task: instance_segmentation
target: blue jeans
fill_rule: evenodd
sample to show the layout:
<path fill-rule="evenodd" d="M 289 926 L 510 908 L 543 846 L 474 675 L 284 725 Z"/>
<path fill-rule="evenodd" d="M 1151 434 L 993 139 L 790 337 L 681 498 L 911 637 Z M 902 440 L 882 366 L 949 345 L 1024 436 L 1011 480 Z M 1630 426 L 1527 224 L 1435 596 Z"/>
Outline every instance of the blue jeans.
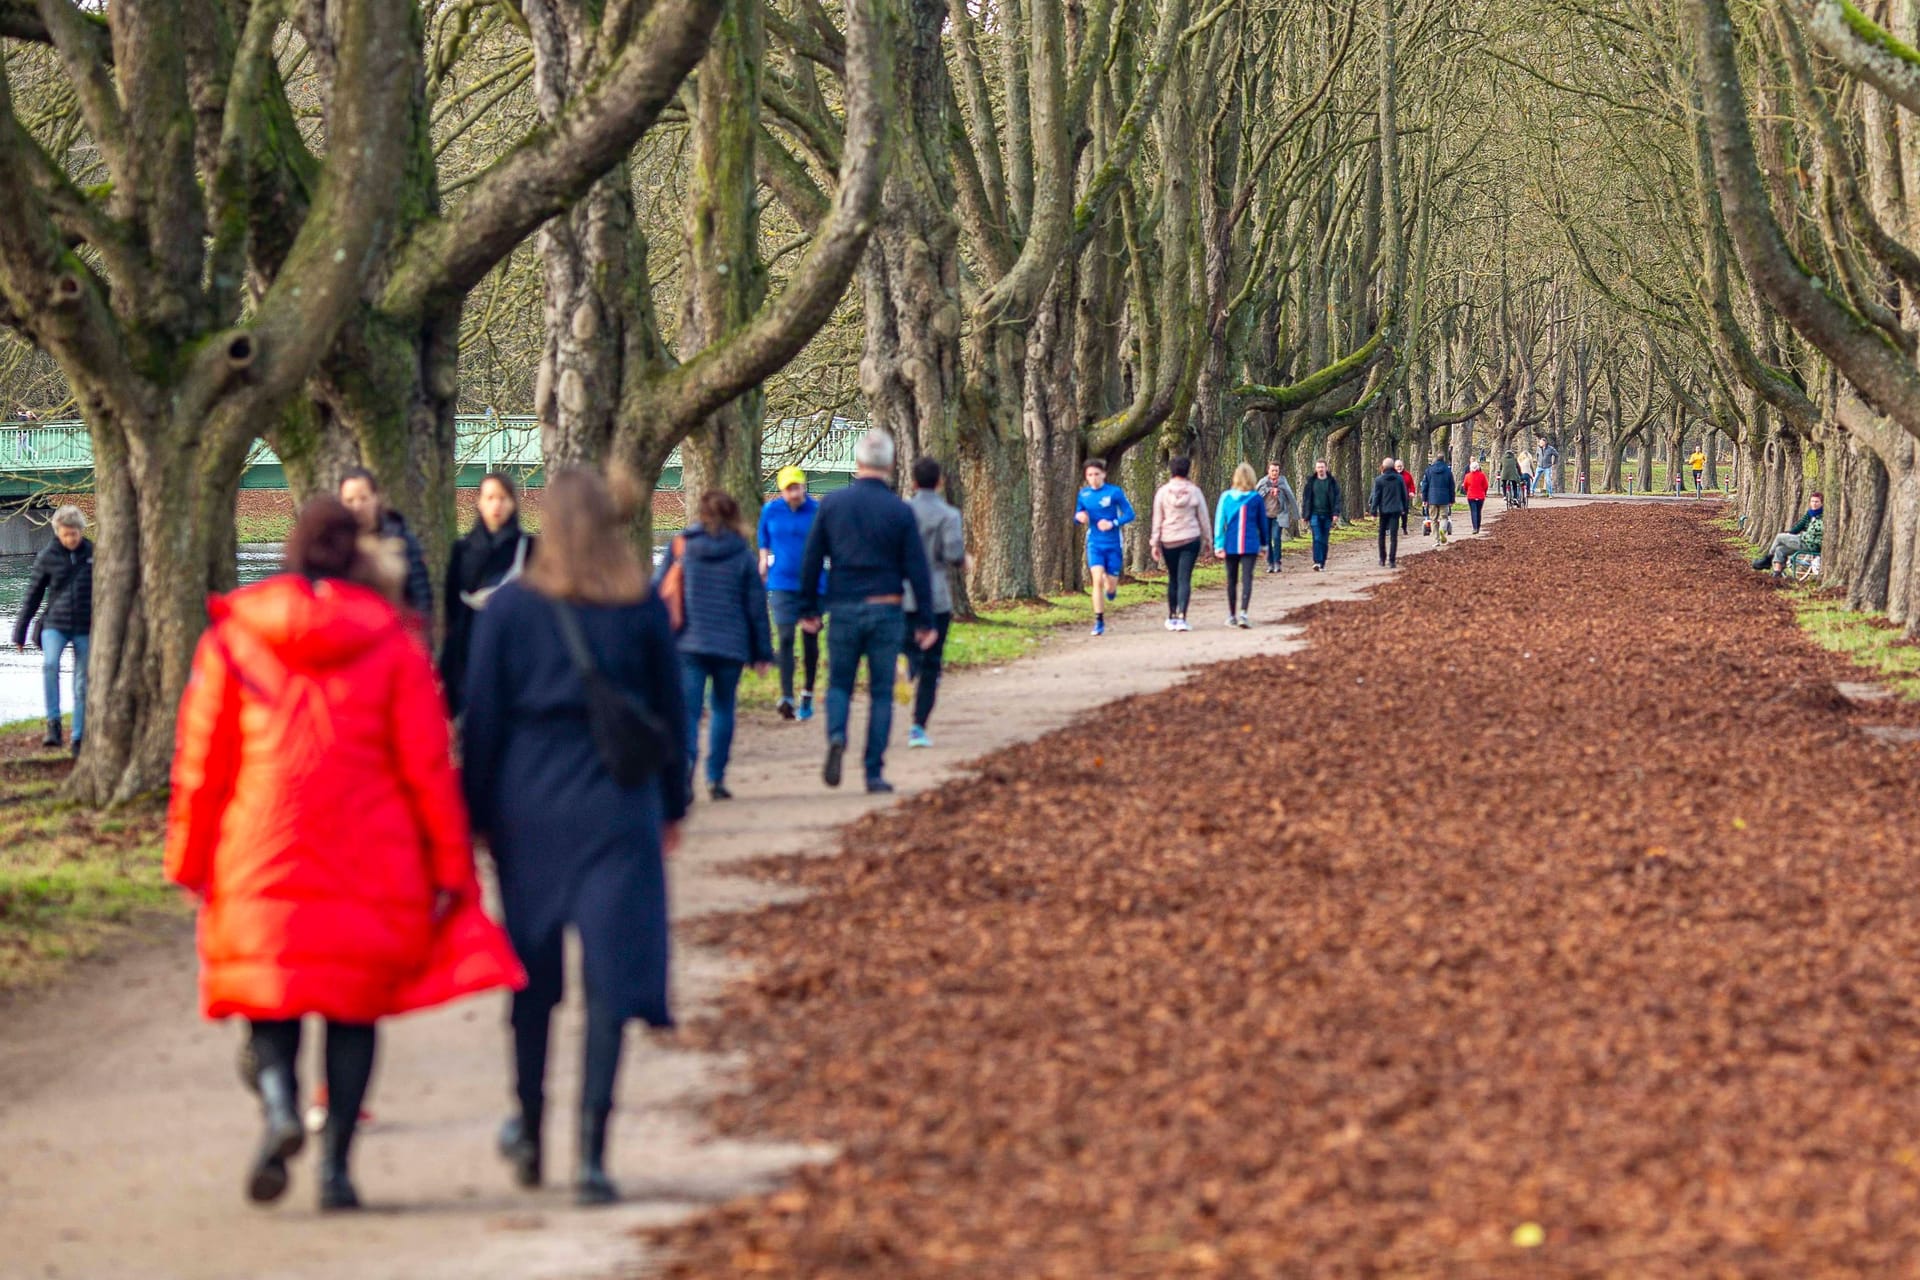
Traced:
<path fill-rule="evenodd" d="M 705 654 L 684 653 L 680 655 L 684 700 L 688 716 L 687 743 L 687 770 L 691 776 L 698 759 L 698 731 L 703 707 L 708 704 L 707 690 L 711 685 L 711 698 L 706 776 L 710 785 L 723 782 L 729 761 L 736 716 L 736 695 L 744 664 L 739 661 Z"/>
<path fill-rule="evenodd" d="M 86 633 L 68 634 L 43 625 L 41 640 L 43 656 L 43 673 L 46 716 L 50 722 L 61 718 L 60 685 L 60 663 L 64 649 L 71 643 L 75 651 L 74 702 L 71 739 L 77 742 L 82 738 L 87 687 L 87 672 L 90 638 Z"/>
<path fill-rule="evenodd" d="M 870 711 L 864 759 L 865 774 L 869 781 L 883 776 L 884 758 L 890 735 L 896 663 L 905 643 L 906 623 L 903 608 L 897 604 L 844 603 L 832 605 L 828 636 L 827 736 L 830 743 L 846 744 L 854 688 L 862 659 L 867 663 L 870 689 Z"/>
<path fill-rule="evenodd" d="M 1315 565 L 1324 565 L 1328 559 L 1330 535 L 1333 517 L 1329 515 L 1314 514 L 1307 517 L 1312 537 L 1312 555 Z"/>

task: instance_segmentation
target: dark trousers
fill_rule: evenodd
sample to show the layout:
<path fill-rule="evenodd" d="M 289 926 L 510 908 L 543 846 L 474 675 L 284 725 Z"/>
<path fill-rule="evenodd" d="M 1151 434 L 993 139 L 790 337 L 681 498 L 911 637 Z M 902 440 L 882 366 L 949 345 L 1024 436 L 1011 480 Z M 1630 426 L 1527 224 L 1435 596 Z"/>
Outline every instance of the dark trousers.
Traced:
<path fill-rule="evenodd" d="M 377 1039 L 375 1025 L 337 1022 L 329 1019 L 326 1023 L 324 1070 L 327 1092 L 327 1137 L 329 1150 L 345 1160 L 370 1083 L 376 1053 Z M 294 1097 L 298 1097 L 298 1058 L 302 1035 L 300 1018 L 281 1020 L 254 1020 L 250 1022 L 250 1046 L 258 1070 L 284 1069 L 295 1082 Z"/>
<path fill-rule="evenodd" d="M 1478 500 L 1468 499 L 1472 530 L 1476 533 L 1480 531 L 1482 518 L 1482 511 L 1484 504 L 1484 499 Z"/>
<path fill-rule="evenodd" d="M 890 735 L 896 662 L 905 642 L 906 627 L 904 612 L 899 604 L 842 603 L 832 605 L 828 641 L 827 735 L 829 742 L 846 743 L 853 695 L 861 662 L 867 665 L 870 691 L 870 712 L 864 758 L 867 779 L 883 777 L 885 753 Z"/>
<path fill-rule="evenodd" d="M 1330 535 L 1333 517 L 1326 514 L 1314 514 L 1307 517 L 1312 537 L 1312 557 L 1315 565 L 1324 565 L 1328 559 Z"/>
<path fill-rule="evenodd" d="M 1408 532 L 1409 526 L 1411 508 L 1409 507 L 1400 512 L 1399 528 L 1402 533 Z M 1413 500 L 1409 497 L 1409 504 Z"/>
<path fill-rule="evenodd" d="M 936 640 L 930 648 L 922 651 L 915 642 L 904 645 L 909 675 L 915 681 L 914 725 L 923 728 L 927 725 L 934 705 L 943 668 L 944 647 L 952 621 L 951 612 L 935 613 Z"/>
<path fill-rule="evenodd" d="M 1273 524 L 1271 537 L 1267 547 L 1267 563 L 1269 568 L 1277 570 L 1281 567 L 1282 557 L 1283 529 L 1280 523 L 1276 520 Z"/>
<path fill-rule="evenodd" d="M 707 690 L 711 687 L 711 698 L 706 776 L 709 783 L 717 784 L 724 781 L 735 727 L 737 690 L 744 664 L 735 660 L 704 654 L 681 654 L 683 696 L 688 718 L 687 737 L 687 769 L 691 776 L 698 758 L 698 731 L 703 708 L 708 702 Z"/>
<path fill-rule="evenodd" d="M 1402 523 L 1406 517 L 1406 513 L 1380 513 L 1377 533 L 1380 557 L 1383 563 L 1391 563 L 1397 560 L 1397 549 Z"/>
<path fill-rule="evenodd" d="M 1246 613 L 1249 608 L 1258 553 L 1230 554 L 1226 555 L 1228 600 L 1230 613 L 1236 616 Z"/>
<path fill-rule="evenodd" d="M 804 691 L 810 695 L 815 687 L 820 652 L 818 634 L 799 631 L 799 592 L 774 591 L 769 593 L 773 604 L 777 643 L 777 663 L 782 697 L 791 701 L 794 697 L 795 655 L 796 631 L 799 636 L 804 661 Z"/>
<path fill-rule="evenodd" d="M 520 956 L 529 978 L 527 988 L 513 995 L 510 1007 L 510 1024 L 513 1034 L 516 1095 L 524 1115 L 537 1125 L 544 1109 L 544 1083 L 548 1061 L 552 1013 L 564 994 L 564 930 L 554 930 L 550 940 L 534 954 Z M 625 1020 L 590 988 L 586 992 L 586 1030 L 580 1103 L 583 1114 L 603 1116 L 611 1112 L 621 1056 Z"/>
<path fill-rule="evenodd" d="M 1184 618 L 1190 604 L 1192 576 L 1203 545 L 1203 540 L 1196 539 L 1181 544 L 1163 545 L 1162 552 L 1167 571 L 1167 604 L 1169 618 Z"/>

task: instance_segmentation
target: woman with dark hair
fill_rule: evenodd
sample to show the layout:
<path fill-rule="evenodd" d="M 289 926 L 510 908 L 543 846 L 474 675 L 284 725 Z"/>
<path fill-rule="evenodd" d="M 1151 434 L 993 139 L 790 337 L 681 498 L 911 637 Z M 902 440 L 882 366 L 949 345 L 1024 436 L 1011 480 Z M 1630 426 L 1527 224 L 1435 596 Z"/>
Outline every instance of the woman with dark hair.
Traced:
<path fill-rule="evenodd" d="M 580 1097 L 577 1200 L 602 1205 L 618 1198 L 604 1164 L 624 1027 L 631 1018 L 668 1027 L 668 921 L 663 856 L 673 851 L 688 804 L 686 718 L 667 609 L 649 587 L 627 531 L 629 514 L 600 476 L 578 467 L 554 473 L 546 488 L 540 544 L 523 577 L 498 589 L 476 622 L 467 670 L 463 779 L 475 830 L 487 840 L 497 870 L 507 927 L 528 974 L 529 984 L 511 1003 L 517 1111 L 500 1131 L 500 1149 L 523 1187 L 541 1183 L 545 1082 L 552 1009 L 563 999 L 563 935 L 570 924 L 580 937 L 586 1000 L 585 1063 Z M 663 767 L 623 784 L 593 730 L 588 687 L 644 708 L 650 748 Z M 605 702 L 595 703 L 604 730 Z"/>
<path fill-rule="evenodd" d="M 518 511 L 519 493 L 512 479 L 503 473 L 494 472 L 482 477 L 477 498 L 477 518 L 471 530 L 453 546 L 444 585 L 443 605 L 445 624 L 439 667 L 450 710 L 458 717 L 463 707 L 463 688 L 473 622 L 494 591 L 502 584 L 522 575 L 535 539 L 521 530 Z"/>
<path fill-rule="evenodd" d="M 200 897 L 201 996 L 207 1018 L 244 1017 L 252 1024 L 244 1069 L 261 1098 L 266 1128 L 248 1174 L 247 1195 L 259 1203 L 278 1199 L 288 1184 L 287 1161 L 303 1147 L 296 1069 L 303 1016 L 326 1019 L 325 1075 L 328 1097 L 318 1200 L 325 1211 L 359 1207 L 347 1160 L 373 1067 L 377 1019 L 473 992 L 518 983 L 521 975 L 505 939 L 485 920 L 443 710 L 430 663 L 377 583 L 386 575 L 351 513 L 337 500 L 320 497 L 305 507 L 288 546 L 288 572 L 215 599 L 180 710 L 166 849 L 167 876 Z"/>
<path fill-rule="evenodd" d="M 421 545 L 402 515 L 387 506 L 376 477 L 366 467 L 352 467 L 343 474 L 338 487 L 338 498 L 353 514 L 363 532 L 396 543 L 404 557 L 405 577 L 401 602 L 430 633 L 432 620 L 431 582 Z"/>
<path fill-rule="evenodd" d="M 702 495 L 696 510 L 696 521 L 674 538 L 658 576 L 663 578 L 679 565 L 684 619 L 677 638 L 687 716 L 687 766 L 690 785 L 697 762 L 699 721 L 704 703 L 710 712 L 706 776 L 709 795 L 714 801 L 733 798 L 724 782 L 735 724 L 737 688 L 743 669 L 750 664 L 763 668 L 774 658 L 764 587 L 758 572 L 753 548 L 740 529 L 740 510 L 733 496 L 717 488 Z"/>

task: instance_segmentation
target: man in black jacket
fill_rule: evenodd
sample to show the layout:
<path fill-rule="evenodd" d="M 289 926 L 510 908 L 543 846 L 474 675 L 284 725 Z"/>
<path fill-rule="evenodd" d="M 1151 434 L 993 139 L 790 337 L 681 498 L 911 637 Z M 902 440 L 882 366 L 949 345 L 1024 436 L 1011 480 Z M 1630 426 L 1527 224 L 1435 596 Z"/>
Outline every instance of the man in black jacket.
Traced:
<path fill-rule="evenodd" d="M 86 517 L 78 508 L 68 504 L 56 511 L 52 523 L 57 539 L 37 555 L 25 599 L 14 628 L 13 641 L 17 648 L 29 649 L 29 629 L 45 598 L 46 610 L 40 630 L 47 726 L 43 747 L 60 747 L 62 726 L 59 679 L 61 656 L 69 644 L 74 648 L 75 660 L 72 750 L 77 756 L 83 735 L 90 636 L 93 546 L 84 536 Z"/>
<path fill-rule="evenodd" d="M 867 791 L 880 794 L 893 790 L 884 777 L 884 757 L 890 734 L 896 664 L 905 642 L 904 586 L 910 585 L 915 603 L 915 644 L 926 650 L 937 638 L 932 611 L 933 593 L 926 555 L 912 509 L 889 487 L 895 454 L 893 438 L 884 431 L 868 431 L 855 451 L 856 477 L 852 484 L 821 499 L 806 542 L 801 568 L 801 626 L 811 633 L 821 628 L 820 578 L 824 566 L 827 572 L 825 609 L 833 616 L 828 638 L 827 754 L 822 776 L 828 787 L 840 784 L 853 692 L 862 659 L 867 664 L 871 699 L 864 762 Z"/>
<path fill-rule="evenodd" d="M 1403 472 L 1397 469 L 1393 458 L 1384 458 L 1369 496 L 1368 512 L 1378 518 L 1378 538 L 1381 567 L 1397 567 L 1397 550 L 1402 518 L 1409 511 Z"/>
<path fill-rule="evenodd" d="M 1301 490 L 1300 501 L 1302 515 L 1309 525 L 1312 537 L 1312 552 L 1315 571 L 1323 571 L 1328 557 L 1330 532 L 1339 522 L 1343 508 L 1342 495 L 1338 481 L 1331 476 L 1327 462 L 1318 458 L 1314 464 L 1314 475 L 1306 481 Z"/>

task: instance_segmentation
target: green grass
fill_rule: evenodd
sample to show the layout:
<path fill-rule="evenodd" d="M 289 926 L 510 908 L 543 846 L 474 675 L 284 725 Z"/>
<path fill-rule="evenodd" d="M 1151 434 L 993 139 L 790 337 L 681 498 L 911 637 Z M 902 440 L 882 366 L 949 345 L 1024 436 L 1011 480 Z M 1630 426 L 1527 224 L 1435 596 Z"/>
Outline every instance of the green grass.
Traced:
<path fill-rule="evenodd" d="M 1920 699 L 1920 645 L 1905 639 L 1901 628 L 1881 618 L 1847 608 L 1842 601 L 1822 591 L 1802 588 L 1792 592 L 1790 596 L 1798 624 L 1822 647 L 1845 657 L 1858 666 L 1877 675 L 1882 683 L 1903 697 Z"/>
<path fill-rule="evenodd" d="M 22 987 L 54 975 L 63 963 L 88 954 L 143 912 L 174 902 L 162 877 L 163 800 L 140 801 L 103 815 L 61 800 L 58 787 L 67 767 L 62 754 L 33 750 L 40 728 L 38 721 L 0 729 L 0 874 L 0 990 Z"/>

